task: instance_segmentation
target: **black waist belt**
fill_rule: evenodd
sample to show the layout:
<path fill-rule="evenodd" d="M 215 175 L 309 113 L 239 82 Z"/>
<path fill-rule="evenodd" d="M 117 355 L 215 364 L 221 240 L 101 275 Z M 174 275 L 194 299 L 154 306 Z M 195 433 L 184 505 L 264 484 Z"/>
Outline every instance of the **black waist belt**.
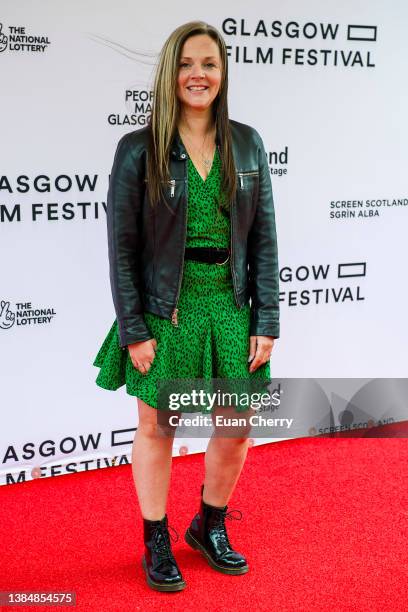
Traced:
<path fill-rule="evenodd" d="M 206 247 L 185 247 L 185 259 L 188 259 L 208 263 L 218 264 L 220 265 L 225 263 L 229 260 L 229 256 L 230 252 L 228 248 Z"/>

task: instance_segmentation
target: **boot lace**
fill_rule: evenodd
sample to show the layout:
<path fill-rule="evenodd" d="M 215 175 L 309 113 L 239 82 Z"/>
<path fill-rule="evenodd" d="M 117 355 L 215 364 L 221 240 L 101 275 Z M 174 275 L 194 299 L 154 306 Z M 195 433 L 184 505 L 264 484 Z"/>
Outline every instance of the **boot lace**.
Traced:
<path fill-rule="evenodd" d="M 173 560 L 173 555 L 171 549 L 171 544 L 170 539 L 176 542 L 179 540 L 179 535 L 177 531 L 172 527 L 168 525 L 168 529 L 166 529 L 163 525 L 158 524 L 152 531 L 151 537 L 154 544 L 154 549 L 161 561 L 167 560 Z M 173 538 L 168 530 L 173 530 L 175 536 Z"/>
<path fill-rule="evenodd" d="M 221 543 L 225 549 L 229 548 L 232 549 L 232 546 L 229 540 L 225 524 L 225 519 L 234 520 L 241 520 L 242 516 L 242 512 L 237 509 L 233 509 L 229 511 L 219 509 L 214 516 L 213 526 L 217 529 L 217 533 L 219 538 L 219 543 Z M 234 515 L 233 513 L 237 513 L 239 515 Z"/>

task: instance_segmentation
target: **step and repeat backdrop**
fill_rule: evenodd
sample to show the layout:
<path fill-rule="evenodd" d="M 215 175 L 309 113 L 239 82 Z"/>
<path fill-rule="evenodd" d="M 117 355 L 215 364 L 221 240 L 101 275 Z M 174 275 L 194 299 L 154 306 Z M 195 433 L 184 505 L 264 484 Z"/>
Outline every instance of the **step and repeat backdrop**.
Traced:
<path fill-rule="evenodd" d="M 305 379 L 359 379 L 352 393 L 357 393 L 364 381 L 407 377 L 406 271 L 408 214 L 407 153 L 408 82 L 406 78 L 408 5 L 401 0 L 330 3 L 321 0 L 277 2 L 232 0 L 221 3 L 210 0 L 197 10 L 177 1 L 156 0 L 145 5 L 127 0 L 86 0 L 3 0 L 0 10 L 1 138 L 0 199 L 0 356 L 1 393 L 0 484 L 6 484 L 129 463 L 137 418 L 137 401 L 122 388 L 113 393 L 96 387 L 93 360 L 115 317 L 109 282 L 106 224 L 106 197 L 115 148 L 122 135 L 146 125 L 151 107 L 154 70 L 160 48 L 174 27 L 199 18 L 219 28 L 229 48 L 229 102 L 231 118 L 254 126 L 263 138 L 270 168 L 276 211 L 280 266 L 281 338 L 276 342 L 271 361 L 272 377 Z M 207 438 L 176 438 L 174 455 L 204 451 Z M 283 437 L 254 438 L 255 444 L 277 441 Z M 390 397 L 387 422 L 403 417 L 393 413 Z M 312 407 L 305 400 L 300 407 L 305 416 Z M 317 433 L 311 418 L 309 434 Z"/>

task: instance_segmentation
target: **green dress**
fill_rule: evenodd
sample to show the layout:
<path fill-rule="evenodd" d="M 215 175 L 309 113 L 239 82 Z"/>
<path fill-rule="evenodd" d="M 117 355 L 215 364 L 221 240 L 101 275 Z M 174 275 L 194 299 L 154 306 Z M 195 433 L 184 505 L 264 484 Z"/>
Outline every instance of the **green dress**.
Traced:
<path fill-rule="evenodd" d="M 265 363 L 252 373 L 248 370 L 250 310 L 249 303 L 240 309 L 236 305 L 229 261 L 223 265 L 184 260 L 183 274 L 178 303 L 177 327 L 169 320 L 149 312 L 144 312 L 145 322 L 157 342 L 156 353 L 148 372 L 143 374 L 133 366 L 129 352 L 120 348 L 116 319 L 92 363 L 100 369 L 95 383 L 106 390 L 116 390 L 125 384 L 127 394 L 140 398 L 155 409 L 165 407 L 158 400 L 158 382 L 179 379 L 219 379 L 268 380 L 270 376 L 270 363 Z M 205 181 L 188 158 L 188 207 L 186 247 L 230 247 L 230 222 L 229 213 L 219 205 L 221 182 L 221 160 L 217 148 L 211 169 Z M 190 406 L 179 411 L 208 413 L 208 406 L 196 410 Z"/>

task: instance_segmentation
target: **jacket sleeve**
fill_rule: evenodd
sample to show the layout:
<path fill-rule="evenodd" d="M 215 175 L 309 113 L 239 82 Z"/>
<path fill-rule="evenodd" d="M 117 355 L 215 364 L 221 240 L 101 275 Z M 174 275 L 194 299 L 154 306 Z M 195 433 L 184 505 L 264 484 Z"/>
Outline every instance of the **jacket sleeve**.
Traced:
<path fill-rule="evenodd" d="M 279 316 L 280 312 L 279 301 L 279 273 L 277 240 L 274 205 L 270 173 L 263 142 L 258 132 L 254 129 L 258 152 L 259 178 L 259 186 L 257 206 L 253 222 L 248 237 L 248 269 L 251 303 L 250 335 L 268 335 L 276 338 L 280 337 L 280 329 Z"/>
<path fill-rule="evenodd" d="M 144 321 L 140 286 L 140 276 L 138 256 L 140 249 L 140 238 L 139 215 L 143 186 L 137 171 L 138 164 L 132 151 L 129 135 L 125 134 L 118 143 L 109 182 L 107 201 L 107 225 L 110 281 L 112 294 L 118 324 L 120 345 L 123 349 L 133 342 L 146 340 L 152 337 Z"/>

